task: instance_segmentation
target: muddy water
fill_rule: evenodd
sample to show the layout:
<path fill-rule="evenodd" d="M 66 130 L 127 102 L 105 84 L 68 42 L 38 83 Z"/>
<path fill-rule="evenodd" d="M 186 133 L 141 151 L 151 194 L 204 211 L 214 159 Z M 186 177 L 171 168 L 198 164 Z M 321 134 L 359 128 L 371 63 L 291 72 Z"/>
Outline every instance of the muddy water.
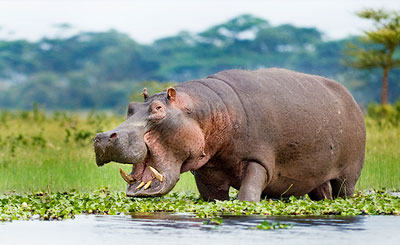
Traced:
<path fill-rule="evenodd" d="M 109 216 L 82 215 L 73 220 L 59 221 L 16 221 L 9 223 L 0 223 L 0 244 L 67 244 L 71 245 L 80 244 L 153 244 L 267 244 L 336 244 L 400 244 L 400 216 L 394 216 L 321 217 L 225 217 L 222 226 L 204 225 L 202 220 L 186 214 L 159 214 L 157 215 L 143 215 L 129 216 L 125 215 Z M 250 229 L 265 220 L 276 222 L 294 224 L 293 229 L 283 230 L 256 230 Z"/>

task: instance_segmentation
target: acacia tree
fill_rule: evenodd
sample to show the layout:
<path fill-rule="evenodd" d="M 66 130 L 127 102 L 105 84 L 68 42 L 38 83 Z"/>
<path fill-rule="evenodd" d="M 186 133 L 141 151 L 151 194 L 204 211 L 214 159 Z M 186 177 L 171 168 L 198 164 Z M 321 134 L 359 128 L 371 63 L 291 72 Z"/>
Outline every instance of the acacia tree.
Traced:
<path fill-rule="evenodd" d="M 388 80 L 389 71 L 393 68 L 400 67 L 400 59 L 394 56 L 396 50 L 400 45 L 400 12 L 392 11 L 387 11 L 383 9 L 376 10 L 370 9 L 366 9 L 356 13 L 358 17 L 374 21 L 373 22 L 374 28 L 370 30 L 364 31 L 364 36 L 360 37 L 360 45 L 351 44 L 346 51 L 352 58 L 351 60 L 346 62 L 350 66 L 362 69 L 368 69 L 379 68 L 383 70 L 382 83 L 381 104 L 385 105 L 387 100 Z"/>

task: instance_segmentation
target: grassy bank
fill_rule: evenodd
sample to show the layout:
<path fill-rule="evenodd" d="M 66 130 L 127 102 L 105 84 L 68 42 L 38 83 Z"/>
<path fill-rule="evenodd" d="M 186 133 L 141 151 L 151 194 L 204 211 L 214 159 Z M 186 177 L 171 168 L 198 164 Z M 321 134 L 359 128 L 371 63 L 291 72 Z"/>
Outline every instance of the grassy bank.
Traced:
<path fill-rule="evenodd" d="M 367 134 L 366 157 L 365 163 L 362 172 L 361 176 L 357 184 L 357 188 L 362 190 L 376 188 L 395 188 L 399 189 L 400 185 L 400 125 L 398 126 L 388 123 L 381 123 L 378 121 L 370 118 L 366 118 Z"/>
<path fill-rule="evenodd" d="M 62 112 L 46 115 L 40 110 L 25 112 L 0 112 L 0 193 L 11 191 L 23 192 L 44 190 L 48 192 L 61 191 L 67 191 L 73 189 L 80 191 L 88 191 L 106 187 L 110 190 L 125 191 L 125 184 L 119 175 L 118 169 L 122 166 L 124 170 L 129 171 L 129 165 L 123 165 L 112 163 L 100 168 L 96 167 L 92 145 L 92 140 L 95 133 L 112 129 L 121 123 L 125 118 L 99 113 L 94 114 L 90 113 L 85 115 L 76 113 Z M 376 188 L 400 188 L 400 126 L 388 123 L 382 123 L 374 119 L 367 118 L 367 150 L 365 166 L 357 187 L 360 190 Z M 174 191 L 197 191 L 191 173 L 183 174 Z"/>
<path fill-rule="evenodd" d="M 111 190 L 124 190 L 126 185 L 119 175 L 119 167 L 130 172 L 130 165 L 108 164 L 100 168 L 96 166 L 92 143 L 93 138 L 96 133 L 112 129 L 121 123 L 124 119 L 123 117 L 113 116 L 103 113 L 91 113 L 81 114 L 65 112 L 58 112 L 48 116 L 38 110 L 26 112 L 0 112 L 0 192 L 15 191 L 19 192 L 44 190 L 61 191 L 74 189 L 82 191 L 87 191 L 107 187 Z M 196 190 L 191 174 L 185 174 L 176 188 L 180 191 L 187 190 Z"/>

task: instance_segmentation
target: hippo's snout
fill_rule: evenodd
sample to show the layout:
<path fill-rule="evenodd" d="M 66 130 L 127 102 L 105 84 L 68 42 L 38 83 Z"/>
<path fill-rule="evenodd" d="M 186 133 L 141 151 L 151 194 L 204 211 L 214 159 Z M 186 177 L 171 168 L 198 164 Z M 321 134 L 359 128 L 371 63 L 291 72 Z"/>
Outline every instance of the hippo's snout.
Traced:
<path fill-rule="evenodd" d="M 94 139 L 94 145 L 99 147 L 113 141 L 116 141 L 118 137 L 118 134 L 115 132 L 107 132 L 103 133 L 98 133 Z"/>
<path fill-rule="evenodd" d="M 96 156 L 96 162 L 99 167 L 111 161 L 129 164 L 140 162 L 145 158 L 147 152 L 147 148 L 142 137 L 136 132 L 131 132 L 122 130 L 120 131 L 116 131 L 112 130 L 107 132 L 102 133 L 98 133 L 94 139 L 94 148 Z"/>
<path fill-rule="evenodd" d="M 98 133 L 94 139 L 94 148 L 96 155 L 96 162 L 98 166 L 101 166 L 113 160 L 110 156 L 111 155 L 112 155 L 113 148 L 115 148 L 116 142 L 118 139 L 118 134 L 115 132 L 110 131 L 108 132 L 102 133 Z"/>
<path fill-rule="evenodd" d="M 97 146 L 101 147 L 103 145 L 107 144 L 111 142 L 115 142 L 118 138 L 118 133 L 116 132 L 108 131 L 110 132 L 101 133 L 97 133 L 96 137 L 94 139 L 94 143 L 95 147 Z"/>

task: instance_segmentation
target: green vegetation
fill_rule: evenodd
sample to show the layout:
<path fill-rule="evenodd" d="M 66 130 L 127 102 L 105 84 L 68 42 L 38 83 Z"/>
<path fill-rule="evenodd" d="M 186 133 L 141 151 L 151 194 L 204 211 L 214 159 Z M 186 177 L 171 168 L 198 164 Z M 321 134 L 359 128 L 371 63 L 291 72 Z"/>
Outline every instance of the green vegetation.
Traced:
<path fill-rule="evenodd" d="M 137 95 L 141 93 L 143 81 L 158 81 L 162 83 L 173 81 L 180 82 L 204 77 L 226 69 L 257 69 L 265 67 L 282 67 L 298 71 L 320 75 L 335 79 L 345 85 L 360 103 L 367 104 L 372 101 L 379 101 L 381 70 L 363 71 L 345 65 L 340 62 L 345 55 L 343 51 L 347 43 L 361 44 L 357 37 L 326 41 L 321 32 L 314 28 L 295 27 L 289 24 L 273 26 L 266 20 L 250 15 L 242 15 L 197 33 L 181 32 L 176 35 L 162 38 L 149 45 L 139 44 L 125 34 L 113 30 L 106 32 L 84 32 L 68 37 L 44 38 L 35 42 L 20 40 L 6 41 L 0 39 L 0 108 L 8 108 L 31 109 L 34 101 L 50 110 L 67 109 L 112 109 L 125 107 L 131 94 Z M 388 95 L 388 101 L 392 102 L 399 98 L 400 90 L 400 83 L 392 83 Z M 392 69 L 387 80 L 396 81 L 400 75 L 400 70 Z M 59 27 L 68 29 L 68 24 Z M 393 57 L 400 55 L 397 50 Z"/>
<path fill-rule="evenodd" d="M 282 224 L 279 222 L 274 222 L 270 223 L 270 222 L 266 220 L 261 223 L 261 224 L 256 226 L 256 229 L 266 230 L 281 229 L 290 229 L 294 226 L 292 225 L 286 224 Z"/>
<path fill-rule="evenodd" d="M 348 54 L 354 57 L 348 64 L 354 67 L 362 69 L 370 69 L 377 68 L 382 69 L 383 73 L 382 78 L 382 86 L 381 101 L 382 105 L 386 105 L 388 86 L 388 79 L 389 71 L 394 68 L 400 67 L 400 50 L 396 50 L 400 45 L 400 12 L 392 11 L 387 11 L 383 9 L 376 10 L 372 9 L 365 9 L 365 10 L 358 12 L 357 15 L 362 18 L 374 21 L 374 30 L 365 31 L 365 35 L 360 38 L 360 42 L 362 43 L 362 47 L 353 44 L 349 46 Z"/>
<path fill-rule="evenodd" d="M 396 197 L 386 192 L 366 193 L 356 193 L 355 197 L 346 199 L 339 198 L 334 200 L 312 201 L 307 196 L 300 198 L 291 197 L 284 200 L 263 200 L 257 203 L 247 202 L 241 202 L 235 199 L 236 192 L 232 192 L 231 197 L 235 200 L 210 202 L 206 202 L 199 198 L 199 194 L 187 193 L 173 193 L 162 197 L 150 198 L 127 198 L 123 192 L 111 192 L 105 189 L 94 192 L 60 192 L 54 193 L 36 192 L 23 195 L 11 194 L 0 196 L 0 221 L 38 218 L 36 219 L 53 220 L 71 218 L 80 214 L 106 214 L 113 215 L 121 213 L 127 214 L 132 213 L 167 212 L 183 212 L 194 213 L 199 218 L 213 218 L 205 224 L 221 224 L 224 215 L 261 215 L 266 216 L 289 215 L 338 215 L 347 216 L 368 214 L 373 215 L 400 215 L 400 197 Z M 289 228 L 285 225 L 269 224 L 265 223 L 260 225 L 260 229 Z"/>
<path fill-rule="evenodd" d="M 212 225 L 219 225 L 223 224 L 223 219 L 220 217 L 216 217 L 212 218 L 209 220 L 203 222 L 203 224 Z"/>
<path fill-rule="evenodd" d="M 18 192 L 47 190 L 56 191 L 64 191 L 72 189 L 87 191 L 96 189 L 106 186 L 113 190 L 123 190 L 127 187 L 119 175 L 119 164 L 109 164 L 100 168 L 96 166 L 92 143 L 95 133 L 113 129 L 125 119 L 120 116 L 114 116 L 103 113 L 81 113 L 55 112 L 49 115 L 36 108 L 32 111 L 10 112 L 0 112 L 0 192 L 14 190 Z M 177 185 L 178 190 L 196 190 L 190 172 L 182 177 L 182 184 Z M 125 171 L 130 172 L 130 165 L 122 165 Z"/>
<path fill-rule="evenodd" d="M 400 188 L 400 176 L 396 173 L 400 173 L 400 100 L 394 105 L 385 105 L 383 106 L 375 104 L 368 105 L 368 117 L 366 117 L 367 135 L 366 158 L 362 173 L 356 187 L 362 190 L 374 188 Z"/>
<path fill-rule="evenodd" d="M 375 103 L 372 103 L 368 105 L 368 116 L 376 121 L 380 127 L 389 127 L 393 126 L 396 127 L 400 125 L 400 100 L 393 105 L 388 104 L 386 105 L 379 105 Z"/>

